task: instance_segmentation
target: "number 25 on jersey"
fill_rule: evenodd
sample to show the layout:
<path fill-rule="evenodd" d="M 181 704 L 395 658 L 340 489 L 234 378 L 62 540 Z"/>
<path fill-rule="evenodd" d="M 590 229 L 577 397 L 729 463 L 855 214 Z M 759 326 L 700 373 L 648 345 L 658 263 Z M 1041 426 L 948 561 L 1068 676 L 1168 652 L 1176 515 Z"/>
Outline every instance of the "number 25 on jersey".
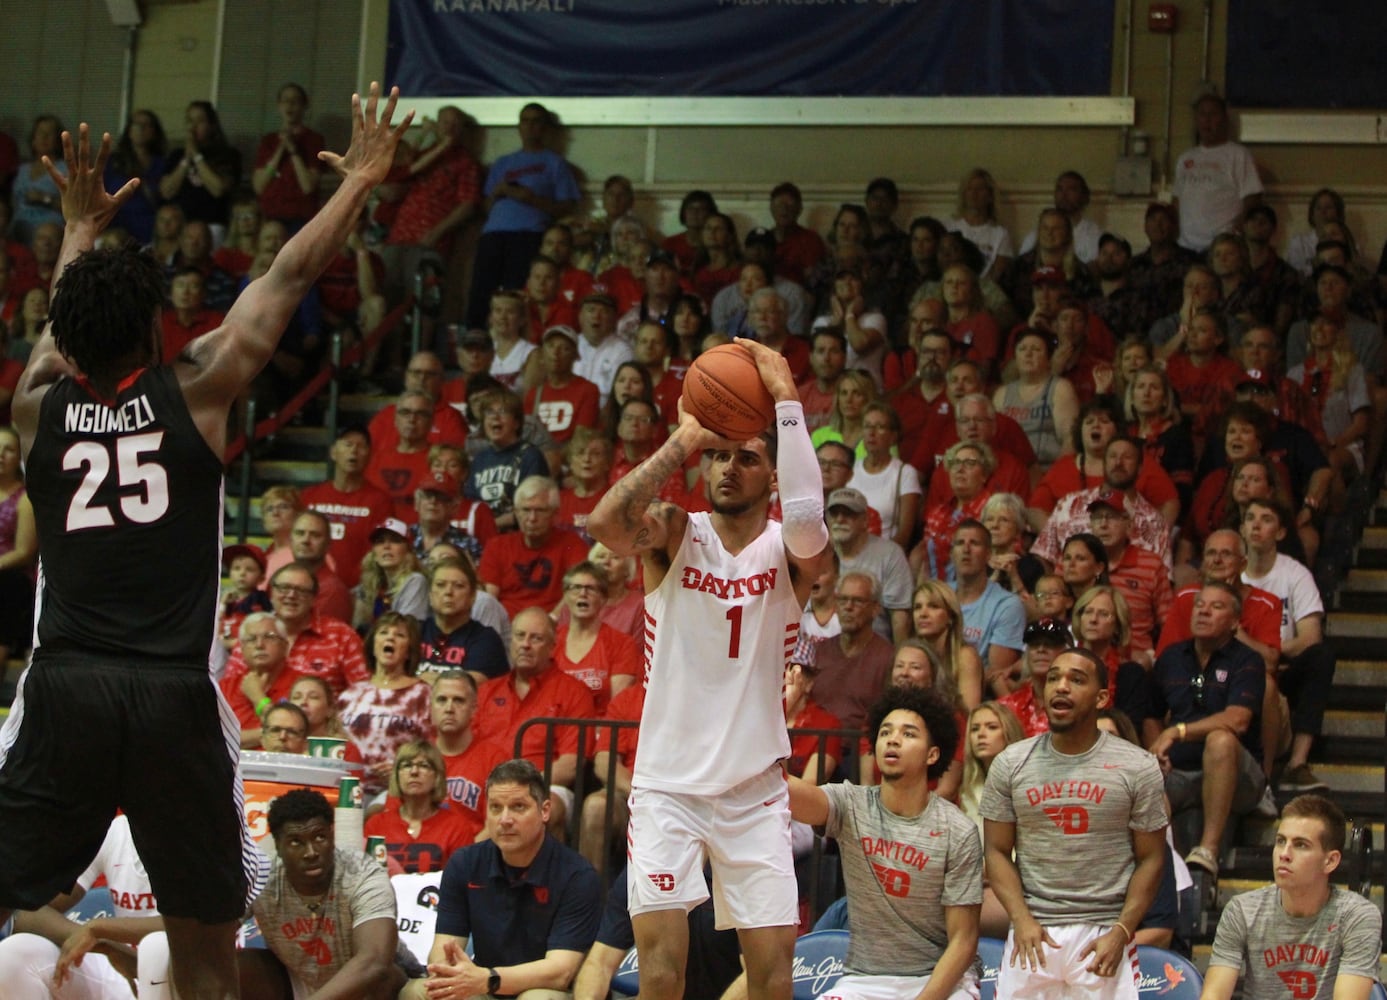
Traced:
<path fill-rule="evenodd" d="M 169 510 L 169 489 L 167 472 L 148 453 L 157 453 L 163 440 L 164 431 L 122 436 L 107 443 L 85 441 L 72 444 L 63 455 L 62 466 L 65 471 L 83 470 L 83 478 L 69 505 L 65 528 L 70 532 L 115 526 L 112 507 L 117 506 L 126 520 L 141 524 L 154 523 Z M 113 463 L 118 487 L 137 489 L 122 495 L 115 504 L 97 502 L 97 495 L 112 472 Z"/>

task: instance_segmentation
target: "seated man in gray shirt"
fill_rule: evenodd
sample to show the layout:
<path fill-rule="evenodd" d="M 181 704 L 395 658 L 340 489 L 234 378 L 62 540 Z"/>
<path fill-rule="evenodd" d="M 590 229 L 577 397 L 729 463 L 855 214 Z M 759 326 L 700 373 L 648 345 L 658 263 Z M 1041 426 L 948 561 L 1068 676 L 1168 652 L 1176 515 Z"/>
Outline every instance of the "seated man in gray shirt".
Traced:
<path fill-rule="evenodd" d="M 1318 1000 L 1366 1000 L 1377 977 L 1382 915 L 1374 904 L 1358 895 L 1329 884 L 1340 863 L 1345 842 L 1345 816 L 1338 806 L 1322 796 L 1307 794 L 1295 798 L 1284 807 L 1273 850 L 1274 885 L 1235 896 L 1226 906 L 1219 921 L 1201 1000 L 1231 1000 L 1240 975 L 1244 976 L 1243 997 L 1288 997 Z"/>
<path fill-rule="evenodd" d="M 982 852 L 976 825 L 948 801 L 930 793 L 929 780 L 942 774 L 952 761 L 959 736 L 952 708 L 933 690 L 893 686 L 870 708 L 867 731 L 872 735 L 880 785 L 829 784 L 817 786 L 789 777 L 792 818 L 824 829 L 838 841 L 847 890 L 850 942 L 843 975 L 830 994 L 842 1000 L 913 1000 L 917 997 L 963 999 L 977 996 L 979 915 L 982 897 Z"/>
<path fill-rule="evenodd" d="M 251 909 L 269 950 L 249 949 L 237 952 L 241 996 L 261 1000 L 349 996 L 371 1000 L 392 1000 L 407 981 L 403 972 L 394 964 L 398 941 L 395 897 L 385 868 L 360 850 L 334 850 L 334 810 L 320 792 L 297 788 L 274 799 L 266 816 L 277 853 L 266 888 L 254 901 Z"/>

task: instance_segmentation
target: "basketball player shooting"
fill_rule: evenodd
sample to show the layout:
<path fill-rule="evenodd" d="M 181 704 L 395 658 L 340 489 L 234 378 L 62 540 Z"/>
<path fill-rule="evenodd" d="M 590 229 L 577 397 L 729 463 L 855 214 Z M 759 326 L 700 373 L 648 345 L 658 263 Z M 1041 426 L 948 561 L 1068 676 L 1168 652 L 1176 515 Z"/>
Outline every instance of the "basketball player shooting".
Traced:
<path fill-rule="evenodd" d="M 703 427 L 681 403 L 679 423 L 661 449 L 611 487 L 588 519 L 589 532 L 619 555 L 641 555 L 646 592 L 646 698 L 630 802 L 629 899 L 641 969 L 643 998 L 680 999 L 688 944 L 686 913 L 709 896 L 702 871 L 705 852 L 714 866 L 713 894 L 718 926 L 738 929 L 752 1000 L 789 1000 L 797 914 L 797 893 L 792 860 L 787 786 L 779 761 L 790 754 L 780 694 L 784 667 L 797 641 L 800 615 L 813 581 L 831 560 L 819 470 L 788 364 L 778 352 L 753 341 L 737 340 L 753 355 L 761 380 L 775 401 L 774 429 L 748 441 L 730 441 Z M 702 454 L 711 513 L 693 513 L 655 499 L 663 482 Z M 767 519 L 772 488 L 779 489 L 783 524 Z"/>
<path fill-rule="evenodd" d="M 224 447 L 230 407 L 268 363 L 292 313 L 351 233 L 373 187 L 383 181 L 410 117 L 391 126 L 398 91 L 392 91 L 378 120 L 379 88 L 373 83 L 366 105 L 352 96 L 352 141 L 345 155 L 318 154 L 343 177 L 331 200 L 283 248 L 267 273 L 243 290 L 220 327 L 194 341 L 176 358 L 161 358 L 162 267 L 135 247 L 93 250 L 94 241 L 140 182 L 108 194 L 101 183 L 111 138 L 104 135 L 94 161 L 87 124 L 62 136 L 67 177 L 45 162 L 61 193 L 65 227 L 48 327 L 36 345 L 13 399 L 40 544 L 41 566 L 35 650 L 0 738 L 0 920 L 10 908 L 36 909 L 70 887 L 96 854 L 118 807 L 124 811 L 165 921 L 176 993 L 183 998 L 234 998 L 238 992 L 234 942 L 235 927 L 264 877 L 264 859 L 245 835 L 238 766 L 239 727 L 208 672 L 219 586 Z"/>

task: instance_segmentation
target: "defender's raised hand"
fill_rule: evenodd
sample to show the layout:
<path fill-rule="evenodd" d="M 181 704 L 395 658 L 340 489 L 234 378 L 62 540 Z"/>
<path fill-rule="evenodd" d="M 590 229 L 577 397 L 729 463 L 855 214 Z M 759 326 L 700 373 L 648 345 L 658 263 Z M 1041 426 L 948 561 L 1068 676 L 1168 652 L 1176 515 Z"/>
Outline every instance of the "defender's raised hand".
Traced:
<path fill-rule="evenodd" d="M 104 187 L 103 175 L 111 146 L 111 136 L 105 132 L 95 162 L 91 158 L 89 126 L 83 122 L 78 129 L 78 140 L 74 148 L 71 132 L 65 131 L 61 135 L 64 158 L 68 168 L 66 177 L 58 171 L 48 156 L 43 157 L 42 162 L 60 192 L 65 222 L 88 221 L 99 232 L 107 227 L 121 206 L 140 186 L 139 178 L 133 178 L 114 193 L 108 193 Z"/>
<path fill-rule="evenodd" d="M 319 153 L 319 159 L 344 177 L 357 175 L 373 186 L 383 181 L 393 162 L 395 150 L 412 121 L 414 112 L 409 112 L 398 125 L 391 125 L 399 94 L 398 87 L 392 87 L 382 113 L 377 114 L 380 92 L 379 84 L 373 81 L 363 110 L 360 94 L 353 94 L 352 101 L 353 134 L 349 148 L 343 156 L 325 150 Z"/>

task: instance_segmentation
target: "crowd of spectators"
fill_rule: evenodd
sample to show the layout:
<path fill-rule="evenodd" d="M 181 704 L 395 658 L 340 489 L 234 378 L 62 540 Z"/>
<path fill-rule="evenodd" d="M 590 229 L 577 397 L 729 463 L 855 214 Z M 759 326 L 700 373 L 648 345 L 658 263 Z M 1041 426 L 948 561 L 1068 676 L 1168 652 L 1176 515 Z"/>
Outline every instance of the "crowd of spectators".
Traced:
<path fill-rule="evenodd" d="M 1367 273 L 1334 190 L 1317 191 L 1284 256 L 1250 154 L 1229 138 L 1226 107 L 1208 96 L 1198 103 L 1199 144 L 1179 159 L 1175 202 L 1146 209 L 1143 247 L 1086 219 L 1088 183 L 1066 170 L 1032 232 L 1016 239 L 996 220 L 997 182 L 981 168 L 962 179 L 955 218 L 896 221 L 897 185 L 878 177 L 823 236 L 799 224 L 803 198 L 788 181 L 770 191 L 767 225 L 744 234 L 707 191 L 690 191 L 678 212 L 683 231 L 663 239 L 634 214 L 631 182 L 609 177 L 599 212 L 582 216 L 574 170 L 548 145 L 556 122 L 539 104 L 520 113 L 521 148 L 484 169 L 469 150 L 473 126 L 459 109 L 444 108 L 394 170 L 375 206 L 290 326 L 261 390 L 282 401 L 320 369 L 330 331 L 366 337 L 401 298 L 420 260 L 447 257 L 463 228 L 481 223 L 462 328 L 430 330 L 423 350 L 407 358 L 398 335 L 367 352 L 359 374 L 402 389 L 367 425 L 343 426 L 331 446 L 332 477 L 312 487 L 272 486 L 259 500 L 267 544 L 226 549 L 219 677 L 248 747 L 303 753 L 308 735 L 348 738 L 391 854 L 410 871 L 429 871 L 484 832 L 486 775 L 515 753 L 551 774 L 543 824 L 558 832 L 577 809 L 585 854 L 601 865 L 609 843 L 591 846 L 605 809 L 624 819 L 636 732 L 579 735 L 519 727 L 537 717 L 640 719 L 643 631 L 641 568 L 592 542 L 585 520 L 606 488 L 650 456 L 676 420 L 682 377 L 701 350 L 745 336 L 777 347 L 795 374 L 819 459 L 836 570 L 816 581 L 786 681 L 786 724 L 856 731 L 885 687 L 905 683 L 936 688 L 954 708 L 965 739 L 937 787 L 973 815 L 989 762 L 1005 745 L 1048 726 L 1039 694 L 1056 651 L 1082 644 L 1108 664 L 1109 698 L 1162 763 L 1173 808 L 1200 808 L 1203 828 L 1180 852 L 1216 876 L 1226 824 L 1283 792 L 1324 788 L 1308 765 L 1335 668 L 1312 568 L 1325 515 L 1342 507 L 1348 486 L 1378 469 L 1387 408 L 1382 349 L 1387 272 Z M 188 105 L 183 141 L 172 141 L 153 112 L 136 110 L 116 143 L 107 179 L 143 181 L 105 239 L 139 241 L 161 260 L 170 286 L 161 334 L 166 362 L 208 329 L 316 208 L 323 138 L 305 124 L 308 94 L 287 83 L 277 98 L 283 127 L 261 139 L 248 177 L 207 101 Z M 61 228 L 56 191 L 38 159 L 56 154 L 60 121 L 42 115 L 13 177 L 0 270 L 0 420 L 44 317 Z M 14 434 L 0 425 L 0 661 L 24 649 L 36 549 Z M 859 755 L 835 743 L 825 758 L 799 752 L 797 772 L 820 782 L 856 769 Z M 660 493 L 690 510 L 709 509 L 697 459 Z M 574 803 L 571 788 L 586 767 L 591 802 Z"/>

